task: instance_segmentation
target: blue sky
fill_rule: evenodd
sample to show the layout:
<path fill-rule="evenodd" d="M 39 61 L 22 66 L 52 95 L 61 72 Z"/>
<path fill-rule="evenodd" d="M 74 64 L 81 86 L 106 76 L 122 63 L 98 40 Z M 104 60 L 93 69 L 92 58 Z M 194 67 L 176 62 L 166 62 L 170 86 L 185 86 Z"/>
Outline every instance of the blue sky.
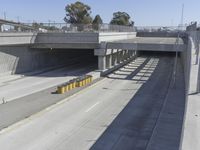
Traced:
<path fill-rule="evenodd" d="M 200 21 L 200 9 L 197 7 L 200 7 L 200 0 L 79 0 L 91 6 L 92 10 L 92 14 L 93 18 L 96 14 L 100 14 L 106 24 L 111 20 L 113 12 L 120 11 L 124 11 L 128 13 L 132 18 L 137 26 L 153 26 L 166 25 L 164 26 L 171 25 L 178 25 L 181 21 L 181 14 L 182 4 L 184 4 L 184 23 L 188 23 L 192 21 Z M 15 0 L 0 0 L 0 18 L 3 18 L 5 11 L 7 19 L 13 20 L 17 20 L 18 17 L 21 22 L 30 22 L 34 21 L 43 22 L 48 22 L 48 20 L 59 22 L 63 22 L 63 19 L 65 15 L 65 11 L 64 9 L 66 5 L 74 2 L 77 0 Z"/>

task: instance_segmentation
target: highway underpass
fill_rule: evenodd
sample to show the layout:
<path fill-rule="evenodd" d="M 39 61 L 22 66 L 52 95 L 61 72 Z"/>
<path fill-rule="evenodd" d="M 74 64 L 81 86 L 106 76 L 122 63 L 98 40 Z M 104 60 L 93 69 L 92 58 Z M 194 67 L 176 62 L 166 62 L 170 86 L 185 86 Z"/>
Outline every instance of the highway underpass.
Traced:
<path fill-rule="evenodd" d="M 100 150 L 104 149 L 159 150 L 175 150 L 179 149 L 186 150 L 190 149 L 195 150 L 199 150 L 199 115 L 200 70 L 199 47 L 200 35 L 195 24 L 191 24 L 181 36 L 177 33 L 147 33 L 139 34 L 143 37 L 136 37 L 136 32 L 104 33 L 37 33 L 0 33 L 0 99 L 2 103 L 0 106 L 0 147 L 6 150 L 15 149 L 25 150 L 30 149 L 73 149 L 89 149 Z M 69 93 L 65 94 L 56 94 L 56 89 L 57 85 L 83 74 L 92 74 L 96 79 L 92 84 Z"/>
<path fill-rule="evenodd" d="M 184 72 L 179 58 L 178 61 L 176 79 L 174 84 L 173 75 L 175 58 L 175 54 L 161 53 L 150 55 L 141 55 L 126 65 L 105 77 L 104 79 L 76 94 L 67 98 L 56 104 L 47 108 L 40 112 L 35 114 L 30 117 L 19 122 L 1 131 L 0 136 L 0 146 L 5 150 L 15 149 L 26 150 L 40 149 L 57 150 L 63 150 L 93 149 L 97 150 L 108 149 L 129 149 L 133 150 L 138 149 L 159 150 L 165 148 L 165 149 L 176 150 L 179 146 L 183 119 L 185 100 Z"/>
<path fill-rule="evenodd" d="M 93 54 L 93 50 L 79 50 L 69 50 L 65 49 L 49 50 L 47 48 L 44 52 L 45 57 L 36 57 L 31 59 L 39 61 L 34 64 L 34 61 L 32 66 L 33 66 L 32 70 L 36 69 L 36 71 L 28 72 L 22 72 L 25 70 L 26 66 L 23 61 L 21 62 L 19 61 L 17 66 L 15 70 L 16 74 L 12 75 L 7 74 L 6 76 L 1 76 L 0 81 L 0 98 L 7 102 L 26 96 L 51 87 L 56 86 L 75 77 L 89 73 L 95 74 L 93 71 L 97 70 L 97 58 Z M 13 53 L 6 52 L 10 55 Z"/>

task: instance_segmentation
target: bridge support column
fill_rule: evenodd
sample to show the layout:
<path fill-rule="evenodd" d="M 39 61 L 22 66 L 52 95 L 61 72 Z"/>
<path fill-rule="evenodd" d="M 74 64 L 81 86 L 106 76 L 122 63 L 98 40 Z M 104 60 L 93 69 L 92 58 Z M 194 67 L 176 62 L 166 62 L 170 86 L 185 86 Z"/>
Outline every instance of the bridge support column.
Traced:
<path fill-rule="evenodd" d="M 102 42 L 99 49 L 95 49 L 94 51 L 94 55 L 97 56 L 98 56 L 98 69 L 104 73 L 106 72 L 107 73 L 114 70 L 118 67 L 122 66 L 123 65 L 127 62 L 128 64 L 128 62 L 131 58 L 135 56 L 133 51 L 131 50 L 132 51 L 125 49 L 127 50 L 117 49 L 107 49 L 107 45 L 106 42 Z"/>
<path fill-rule="evenodd" d="M 133 55 L 132 56 L 132 51 L 128 50 L 128 59 L 130 59 Z"/>
<path fill-rule="evenodd" d="M 123 62 L 126 61 L 127 54 L 125 49 L 124 51 L 123 49 L 123 53 L 122 60 Z"/>
<path fill-rule="evenodd" d="M 0 32 L 3 32 L 3 24 L 0 24 Z"/>
<path fill-rule="evenodd" d="M 112 54 L 108 55 L 106 57 L 106 68 L 109 68 L 107 69 L 111 68 L 112 64 Z"/>
<path fill-rule="evenodd" d="M 129 58 L 129 51 L 127 50 L 125 50 L 126 54 L 125 60 L 128 60 Z"/>
<path fill-rule="evenodd" d="M 23 31 L 22 30 L 22 28 L 18 26 L 15 26 L 14 29 L 19 32 Z"/>
<path fill-rule="evenodd" d="M 124 51 L 123 49 L 120 53 L 120 63 L 124 61 Z"/>
<path fill-rule="evenodd" d="M 112 61 L 112 66 L 118 65 L 117 64 L 117 57 L 118 53 L 117 55 L 117 50 L 113 50 Z"/>
<path fill-rule="evenodd" d="M 118 48 L 117 53 L 117 63 L 119 64 L 121 61 L 120 57 L 121 53 L 121 52 Z"/>
<path fill-rule="evenodd" d="M 101 70 L 105 70 L 106 68 L 106 57 L 104 56 L 98 56 L 98 69 Z"/>

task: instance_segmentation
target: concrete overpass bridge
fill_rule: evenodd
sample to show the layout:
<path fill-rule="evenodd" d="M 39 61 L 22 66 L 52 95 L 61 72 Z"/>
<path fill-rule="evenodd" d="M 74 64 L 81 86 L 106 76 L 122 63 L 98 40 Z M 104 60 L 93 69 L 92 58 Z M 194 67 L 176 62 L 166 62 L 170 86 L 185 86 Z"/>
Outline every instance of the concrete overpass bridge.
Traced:
<path fill-rule="evenodd" d="M 55 51 L 57 49 L 61 50 L 78 49 L 87 50 L 89 49 L 94 50 L 94 55 L 98 57 L 99 70 L 105 70 L 110 68 L 120 62 L 121 60 L 130 58 L 138 52 L 141 51 L 152 51 L 175 52 L 182 52 L 186 50 L 186 45 L 181 37 L 173 37 L 175 36 L 169 37 L 136 37 L 136 32 L 123 32 L 115 33 L 111 32 L 103 33 L 98 33 L 0 33 L 0 37 L 1 41 L 0 46 L 24 45 L 33 51 L 36 50 L 51 50 Z"/>

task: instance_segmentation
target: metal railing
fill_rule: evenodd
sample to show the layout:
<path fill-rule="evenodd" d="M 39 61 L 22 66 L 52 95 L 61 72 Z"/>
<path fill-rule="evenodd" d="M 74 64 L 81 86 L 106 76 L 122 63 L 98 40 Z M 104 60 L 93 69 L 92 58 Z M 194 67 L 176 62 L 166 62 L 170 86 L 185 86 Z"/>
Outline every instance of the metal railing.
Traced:
<path fill-rule="evenodd" d="M 32 31 L 41 32 L 133 32 L 135 31 L 135 27 L 131 26 L 116 25 L 106 24 L 76 24 L 58 23 L 23 23 L 24 27 L 22 25 L 20 31 L 23 32 Z M 19 32 L 19 30 L 17 30 L 14 28 L 13 27 L 11 28 L 8 27 L 7 29 L 2 31 L 3 32 Z M 31 30 L 28 28 L 26 27 L 31 27 Z M 7 24 L 6 26 L 8 26 Z"/>
<path fill-rule="evenodd" d="M 177 32 L 184 31 L 186 30 L 186 26 L 136 26 L 135 28 L 137 32 Z"/>

